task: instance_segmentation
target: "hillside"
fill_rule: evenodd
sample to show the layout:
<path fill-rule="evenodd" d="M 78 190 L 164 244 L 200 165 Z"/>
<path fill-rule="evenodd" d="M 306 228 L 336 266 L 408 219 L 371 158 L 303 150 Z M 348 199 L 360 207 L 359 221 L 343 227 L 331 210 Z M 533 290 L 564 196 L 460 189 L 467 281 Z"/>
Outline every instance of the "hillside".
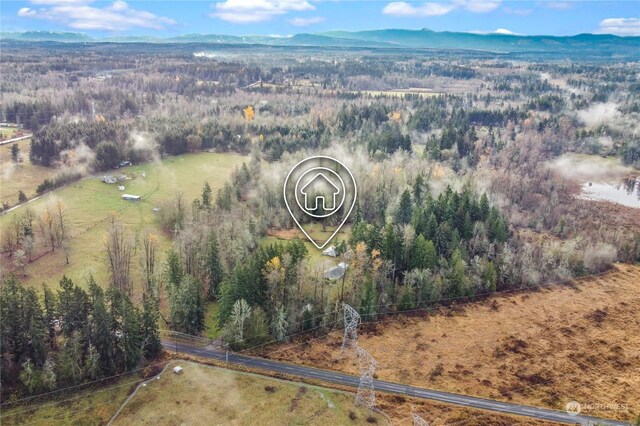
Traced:
<path fill-rule="evenodd" d="M 580 52 L 609 57 L 636 58 L 640 49 L 640 37 L 622 37 L 606 34 L 582 34 L 571 36 L 554 36 L 536 35 L 532 36 L 500 34 L 481 34 L 461 32 L 439 32 L 428 30 L 383 29 L 378 30 L 350 32 L 344 31 L 336 31 L 312 34 L 304 33 L 284 37 L 255 35 L 236 36 L 213 34 L 189 34 L 166 38 L 150 36 L 122 36 L 102 38 L 93 38 L 81 33 L 61 33 L 41 31 L 21 32 L 4 32 L 0 34 L 1 40 L 32 41 L 80 42 L 106 42 L 129 43 L 139 42 L 152 43 L 197 43 L 233 45 L 253 45 L 323 47 L 440 49 L 472 50 L 496 53 L 528 53 L 573 54 Z"/>

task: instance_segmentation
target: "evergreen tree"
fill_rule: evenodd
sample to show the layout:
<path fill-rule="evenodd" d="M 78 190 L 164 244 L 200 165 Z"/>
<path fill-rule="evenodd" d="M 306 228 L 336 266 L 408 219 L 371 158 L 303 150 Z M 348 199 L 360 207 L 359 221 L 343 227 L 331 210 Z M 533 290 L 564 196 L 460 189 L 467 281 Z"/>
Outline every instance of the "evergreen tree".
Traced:
<path fill-rule="evenodd" d="M 143 297 L 142 328 L 144 346 L 143 348 L 145 359 L 153 359 L 161 352 L 162 348 L 158 325 L 159 311 L 157 302 L 145 294 Z"/>
<path fill-rule="evenodd" d="M 497 271 L 492 261 L 488 261 L 486 266 L 483 272 L 482 278 L 484 287 L 491 292 L 495 292 L 497 284 Z"/>
<path fill-rule="evenodd" d="M 115 368 L 113 361 L 114 357 L 114 336 L 111 332 L 111 328 L 113 324 L 113 320 L 106 306 L 104 292 L 95 282 L 91 276 L 88 284 L 92 307 L 91 336 L 91 345 L 95 350 L 97 357 L 96 365 L 91 365 L 91 375 L 94 378 L 105 377 L 114 374 Z"/>
<path fill-rule="evenodd" d="M 430 270 L 434 271 L 437 265 L 438 259 L 436 248 L 432 240 L 427 240 L 426 249 L 426 260 L 425 267 Z"/>
<path fill-rule="evenodd" d="M 209 209 L 211 207 L 212 199 L 212 190 L 208 182 L 206 181 L 205 181 L 201 197 L 202 199 L 202 205 L 205 209 Z"/>
<path fill-rule="evenodd" d="M 181 260 L 177 252 L 173 248 L 169 250 L 167 255 L 166 266 L 166 272 L 168 281 L 170 285 L 170 290 L 172 291 L 179 285 L 183 278 L 184 272 Z"/>
<path fill-rule="evenodd" d="M 395 268 L 400 268 L 402 256 L 402 239 L 392 224 L 386 224 L 384 231 L 382 249 L 381 253 L 383 258 L 391 261 L 394 266 L 394 276 L 395 274 Z"/>
<path fill-rule="evenodd" d="M 56 299 L 55 295 L 47 286 L 43 285 L 44 303 L 44 318 L 45 324 L 47 328 L 47 341 L 48 345 L 51 350 L 55 350 L 57 347 L 56 340 L 55 321 L 57 318 L 57 314 Z"/>
<path fill-rule="evenodd" d="M 10 150 L 11 152 L 11 158 L 13 163 L 17 163 L 19 162 L 20 152 L 19 144 L 15 143 L 11 146 Z"/>
<path fill-rule="evenodd" d="M 140 361 L 143 351 L 143 329 L 140 314 L 138 308 L 133 305 L 128 297 L 122 294 L 123 307 L 121 328 L 122 328 L 121 346 L 124 357 L 124 370 L 129 371 L 135 368 Z"/>
<path fill-rule="evenodd" d="M 401 196 L 399 207 L 395 218 L 397 224 L 407 224 L 411 221 L 412 213 L 412 204 L 410 192 L 406 189 Z"/>
<path fill-rule="evenodd" d="M 27 344 L 26 349 L 26 356 L 28 356 L 37 368 L 42 368 L 47 358 L 47 330 L 43 313 L 38 297 L 34 289 L 30 288 L 25 290 L 23 300 L 23 315 L 23 326 L 25 330 L 25 338 Z"/>
<path fill-rule="evenodd" d="M 361 209 L 359 202 L 356 202 L 356 206 L 354 215 L 353 224 L 354 226 L 359 224 L 363 221 L 363 217 Z"/>
<path fill-rule="evenodd" d="M 205 306 L 201 290 L 201 285 L 196 278 L 185 274 L 178 288 L 170 295 L 170 315 L 172 326 L 177 330 L 189 334 L 196 334 L 204 329 Z"/>
<path fill-rule="evenodd" d="M 22 325 L 21 305 L 22 293 L 25 290 L 15 277 L 10 277 L 5 280 L 0 288 L 0 346 L 2 350 L 0 353 L 2 364 L 0 370 L 2 384 L 17 380 L 19 366 L 26 360 L 24 356 L 26 341 Z"/>
<path fill-rule="evenodd" d="M 89 301 L 87 293 L 82 289 L 74 285 L 71 279 L 63 275 L 60 284 L 61 290 L 58 290 L 58 303 L 62 332 L 65 336 L 69 337 L 73 332 L 82 328 L 87 322 L 89 311 Z"/>
<path fill-rule="evenodd" d="M 479 211 L 480 217 L 479 215 L 479 220 L 484 221 L 486 221 L 489 215 L 490 207 L 488 198 L 486 193 L 483 193 L 480 200 Z"/>
<path fill-rule="evenodd" d="M 413 184 L 413 196 L 416 201 L 416 203 L 420 203 L 424 194 L 424 192 L 429 189 L 428 188 L 425 182 L 423 174 L 419 174 L 416 178 Z"/>
<path fill-rule="evenodd" d="M 400 290 L 400 295 L 399 299 L 398 308 L 401 311 L 405 311 L 413 309 L 415 306 L 415 296 L 413 290 L 406 285 Z"/>
<path fill-rule="evenodd" d="M 429 218 L 428 218 L 424 235 L 427 240 L 435 241 L 437 235 L 438 229 L 438 223 L 435 214 L 432 212 L 429 216 Z"/>
<path fill-rule="evenodd" d="M 426 269 L 427 259 L 427 242 L 423 235 L 417 235 L 419 236 L 415 239 L 413 248 L 410 254 L 411 258 L 409 264 L 409 270 L 418 269 Z"/>
<path fill-rule="evenodd" d="M 467 288 L 467 278 L 465 274 L 465 266 L 459 249 L 456 249 L 453 253 L 451 257 L 450 267 L 447 273 L 446 288 L 446 297 L 456 298 L 465 295 Z"/>

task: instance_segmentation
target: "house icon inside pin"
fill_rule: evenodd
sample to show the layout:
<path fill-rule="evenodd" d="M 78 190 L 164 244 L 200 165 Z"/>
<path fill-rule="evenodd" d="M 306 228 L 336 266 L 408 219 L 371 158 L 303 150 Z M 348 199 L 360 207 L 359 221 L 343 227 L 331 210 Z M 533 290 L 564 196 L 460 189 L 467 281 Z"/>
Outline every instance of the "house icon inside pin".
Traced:
<path fill-rule="evenodd" d="M 336 207 L 336 196 L 340 193 L 340 189 L 329 179 L 322 173 L 317 173 L 310 181 L 301 188 L 301 192 L 305 198 L 305 210 L 310 211 L 315 211 L 321 208 L 325 211 L 333 211 Z M 320 205 L 320 199 L 322 203 L 322 208 Z"/>

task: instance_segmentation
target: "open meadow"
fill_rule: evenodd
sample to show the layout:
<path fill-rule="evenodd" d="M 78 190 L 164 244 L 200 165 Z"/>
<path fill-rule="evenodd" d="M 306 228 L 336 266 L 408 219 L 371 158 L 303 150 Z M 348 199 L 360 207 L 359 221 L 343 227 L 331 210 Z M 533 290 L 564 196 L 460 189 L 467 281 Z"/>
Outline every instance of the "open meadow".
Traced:
<path fill-rule="evenodd" d="M 11 149 L 13 143 L 5 144 L 0 147 L 0 202 L 13 206 L 17 204 L 19 191 L 21 191 L 29 198 L 36 196 L 36 187 L 46 179 L 51 179 L 58 173 L 57 169 L 42 166 L 31 163 L 29 157 L 30 139 L 25 139 L 15 143 L 19 146 L 22 162 L 16 163 L 12 162 Z"/>
<path fill-rule="evenodd" d="M 159 162 L 143 164 L 124 168 L 104 174 L 117 176 L 124 174 L 129 178 L 120 184 L 125 187 L 124 191 L 118 191 L 118 184 L 101 183 L 100 175 L 93 175 L 51 192 L 0 217 L 0 228 L 9 227 L 13 217 L 23 215 L 26 209 L 31 209 L 39 216 L 47 208 L 55 210 L 57 201 L 63 202 L 70 235 L 69 262 L 67 266 L 65 255 L 61 249 L 50 252 L 39 246 L 34 254 L 34 260 L 26 266 L 24 277 L 15 267 L 7 252 L 2 254 L 2 271 L 14 271 L 27 286 L 38 286 L 44 283 L 55 288 L 63 273 L 83 286 L 88 273 L 92 273 L 99 284 L 106 285 L 108 280 L 104 250 L 104 240 L 109 222 L 113 216 L 134 233 L 148 229 L 159 236 L 161 261 L 164 257 L 164 253 L 170 244 L 170 236 L 165 234 L 157 223 L 153 209 L 173 199 L 177 191 L 182 193 L 186 204 L 200 195 L 204 182 L 208 181 L 215 194 L 236 167 L 241 165 L 246 158 L 238 155 L 207 153 L 200 153 L 167 158 Z M 141 195 L 143 199 L 138 202 L 126 201 L 121 198 L 122 193 Z M 132 268 L 135 274 L 139 268 Z M 133 280 L 138 284 L 142 280 Z"/>
<path fill-rule="evenodd" d="M 125 407 L 113 425 L 153 425 L 157 426 L 181 424 L 199 425 L 282 424 L 327 425 L 366 424 L 387 424 L 386 419 L 381 415 L 353 405 L 354 395 L 334 390 L 263 377 L 180 360 L 171 362 L 165 373 L 158 379 L 141 388 Z M 171 369 L 177 365 L 183 366 L 183 373 L 179 375 L 173 373 Z"/>
<path fill-rule="evenodd" d="M 378 362 L 376 378 L 452 392 L 562 410 L 567 402 L 572 400 L 594 404 L 594 409 L 584 414 L 627 420 L 636 418 L 640 413 L 640 402 L 637 391 L 640 387 L 640 334 L 635 332 L 640 326 L 640 266 L 617 264 L 612 271 L 598 277 L 579 279 L 565 285 L 557 285 L 525 293 L 500 295 L 466 305 L 443 308 L 429 315 L 409 316 L 392 316 L 375 323 L 360 325 L 359 345 L 367 350 Z M 265 349 L 261 355 L 302 364 L 355 373 L 358 369 L 353 359 L 340 357 L 340 348 L 343 332 L 339 330 L 301 345 L 295 342 Z M 597 404 L 617 404 L 618 410 L 597 409 Z"/>

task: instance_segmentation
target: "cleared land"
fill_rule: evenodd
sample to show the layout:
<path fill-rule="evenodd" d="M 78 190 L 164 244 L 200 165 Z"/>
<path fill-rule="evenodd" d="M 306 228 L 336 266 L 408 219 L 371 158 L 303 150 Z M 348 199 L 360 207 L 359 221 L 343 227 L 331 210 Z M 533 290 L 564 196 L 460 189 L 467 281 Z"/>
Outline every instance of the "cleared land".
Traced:
<path fill-rule="evenodd" d="M 169 244 L 169 237 L 165 235 L 157 224 L 153 208 L 173 199 L 177 191 L 182 192 L 187 205 L 200 194 L 205 180 L 209 182 L 215 194 L 236 167 L 242 164 L 246 157 L 228 154 L 198 153 L 169 158 L 157 163 L 142 164 L 105 173 L 115 175 L 125 174 L 132 179 L 124 181 L 125 191 L 119 191 L 116 184 L 105 184 L 100 181 L 100 176 L 89 177 L 49 193 L 34 201 L 0 217 L 0 229 L 8 225 L 14 215 L 21 216 L 27 207 L 39 215 L 48 207 L 55 211 L 56 201 L 61 200 L 65 207 L 70 233 L 70 264 L 66 265 L 64 253 L 58 248 L 53 252 L 47 252 L 39 245 L 34 254 L 35 260 L 26 266 L 26 277 L 19 276 L 26 285 L 38 286 L 45 283 L 55 288 L 64 273 L 82 286 L 88 273 L 93 273 L 98 283 L 106 285 L 108 279 L 104 252 L 104 240 L 112 215 L 116 214 L 116 219 L 125 224 L 130 231 L 137 232 L 147 228 L 159 236 L 161 245 L 159 254 L 162 259 Z M 16 268 L 6 252 L 1 257 L 3 271 L 11 271 Z M 120 199 L 123 193 L 142 195 L 143 201 L 131 202 Z M 137 284 L 143 280 L 133 279 Z M 131 268 L 135 272 L 140 268 Z"/>
<path fill-rule="evenodd" d="M 142 424 L 147 425 L 172 425 L 179 424 L 200 425 L 223 424 L 263 425 L 272 424 L 333 424 L 388 424 L 383 416 L 353 405 L 354 395 L 339 391 L 268 378 L 246 373 L 236 372 L 186 361 L 174 361 L 160 378 L 141 388 L 125 407 L 114 423 L 118 425 Z M 176 365 L 184 367 L 183 374 L 177 375 L 170 370 Z"/>
<path fill-rule="evenodd" d="M 19 146 L 22 159 L 21 163 L 13 164 L 11 156 L 11 148 L 14 143 L 7 144 L 0 146 L 0 201 L 14 207 L 18 202 L 18 195 L 19 191 L 23 191 L 28 198 L 36 197 L 36 187 L 46 179 L 51 179 L 58 173 L 58 169 L 44 167 L 37 165 L 31 163 L 29 159 L 30 139 L 25 139 L 15 143 Z"/>
<path fill-rule="evenodd" d="M 315 247 L 303 233 L 299 229 L 295 229 L 269 230 L 266 237 L 262 238 L 261 245 L 266 246 L 277 243 L 283 243 L 296 237 L 301 239 L 307 248 L 310 265 L 314 266 L 319 265 L 325 268 L 332 266 L 340 262 L 339 258 L 334 258 L 322 255 L 322 251 Z M 323 230 L 321 225 L 317 224 L 306 224 L 305 229 L 309 235 L 317 241 L 323 241 L 330 237 L 336 228 L 328 226 Z M 331 246 L 336 246 L 343 240 L 348 242 L 351 230 L 350 225 L 344 225 L 333 238 L 330 243 L 325 246 L 325 249 Z"/>
<path fill-rule="evenodd" d="M 531 292 L 499 296 L 462 306 L 441 309 L 431 315 L 418 317 L 395 316 L 373 324 L 363 324 L 359 330 L 359 344 L 373 355 L 378 363 L 377 378 L 429 388 L 556 409 L 564 409 L 566 402 L 574 400 L 591 406 L 582 413 L 625 420 L 636 419 L 640 414 L 640 332 L 640 266 L 617 264 L 613 270 L 603 276 L 576 280 L 568 285 L 558 285 Z M 343 332 L 338 331 L 304 344 L 293 343 L 264 349 L 262 356 L 356 374 L 357 368 L 352 359 L 340 357 L 340 346 Z M 596 404 L 617 404 L 613 410 Z"/>

